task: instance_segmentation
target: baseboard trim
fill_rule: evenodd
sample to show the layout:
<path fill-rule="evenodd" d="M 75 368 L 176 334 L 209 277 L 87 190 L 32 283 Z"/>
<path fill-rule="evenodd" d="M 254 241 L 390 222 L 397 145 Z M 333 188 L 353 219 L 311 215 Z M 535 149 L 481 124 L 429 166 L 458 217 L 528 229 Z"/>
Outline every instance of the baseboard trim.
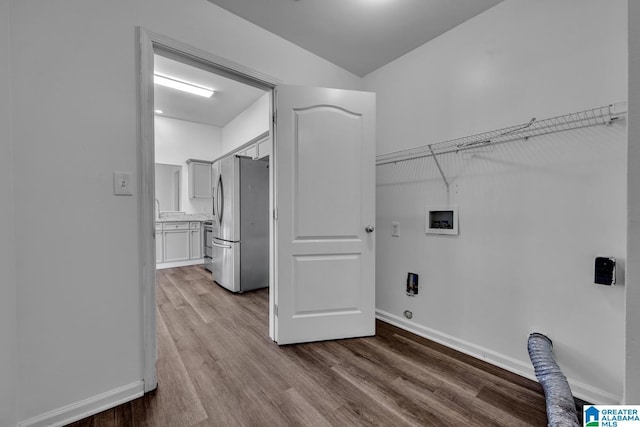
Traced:
<path fill-rule="evenodd" d="M 393 314 L 376 309 L 376 318 L 380 320 L 453 349 L 529 379 L 537 381 L 533 368 L 530 364 L 476 345 L 449 335 L 407 320 Z M 597 404 L 619 404 L 622 400 L 621 396 L 617 396 L 608 392 L 571 379 L 567 378 L 573 394 L 580 399 Z"/>
<path fill-rule="evenodd" d="M 204 264 L 204 259 L 198 259 L 194 260 L 176 261 L 171 262 L 159 263 L 156 264 L 156 270 L 178 267 L 179 267 Z"/>
<path fill-rule="evenodd" d="M 40 415 L 19 423 L 19 427 L 59 427 L 90 416 L 140 397 L 144 394 L 144 381 L 136 381 L 136 382 L 117 388 L 81 401 Z"/>

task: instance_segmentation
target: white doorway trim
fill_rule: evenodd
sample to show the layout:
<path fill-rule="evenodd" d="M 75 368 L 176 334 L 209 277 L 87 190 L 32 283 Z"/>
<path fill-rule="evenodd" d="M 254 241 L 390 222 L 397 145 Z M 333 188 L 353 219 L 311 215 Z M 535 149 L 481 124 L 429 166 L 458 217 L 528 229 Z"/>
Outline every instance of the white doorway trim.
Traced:
<path fill-rule="evenodd" d="M 139 160 L 138 176 L 139 206 L 138 211 L 141 297 L 142 303 L 143 370 L 144 392 L 153 391 L 157 386 L 156 368 L 157 352 L 156 323 L 155 264 L 155 229 L 154 206 L 155 181 L 154 174 L 154 89 L 153 84 L 154 54 L 158 53 L 202 66 L 225 76 L 259 88 L 272 91 L 280 81 L 272 77 L 220 57 L 153 32 L 148 31 L 141 27 L 137 27 L 138 43 L 138 99 L 139 133 L 138 138 Z M 274 282 L 273 273 L 273 238 L 271 239 L 270 298 L 272 298 Z M 269 304 L 270 331 L 272 331 L 272 315 L 273 303 Z M 273 203 L 273 192 L 271 191 L 270 203 Z M 273 166 L 270 173 L 273 178 Z M 271 133 L 273 142 L 273 128 Z M 273 236 L 273 229 L 269 234 Z"/>

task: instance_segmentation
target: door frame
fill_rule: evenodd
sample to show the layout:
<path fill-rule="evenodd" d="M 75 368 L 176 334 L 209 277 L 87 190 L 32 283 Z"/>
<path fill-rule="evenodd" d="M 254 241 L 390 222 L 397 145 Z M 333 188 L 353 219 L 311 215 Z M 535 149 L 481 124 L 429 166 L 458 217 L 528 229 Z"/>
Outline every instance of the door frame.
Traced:
<path fill-rule="evenodd" d="M 147 30 L 142 27 L 137 27 L 138 109 L 139 132 L 138 139 L 138 171 L 137 175 L 139 196 L 138 203 L 139 242 L 142 324 L 143 376 L 145 393 L 154 390 L 157 386 L 156 366 L 157 356 L 157 328 L 155 283 L 156 279 L 155 256 L 155 223 L 154 210 L 155 186 L 154 165 L 155 161 L 154 112 L 154 85 L 153 81 L 154 63 L 154 54 L 158 52 L 185 62 L 196 63 L 224 76 L 271 92 L 271 114 L 273 114 L 274 90 L 281 81 L 275 78 L 221 57 L 170 38 Z M 274 257 L 275 242 L 274 238 L 273 221 L 270 222 L 269 336 L 274 338 L 274 306 L 273 301 L 275 280 Z M 272 157 L 270 170 L 270 212 L 273 212 L 273 183 L 275 164 Z M 274 152 L 275 136 L 273 120 L 271 120 L 270 130 L 272 145 L 272 156 Z"/>

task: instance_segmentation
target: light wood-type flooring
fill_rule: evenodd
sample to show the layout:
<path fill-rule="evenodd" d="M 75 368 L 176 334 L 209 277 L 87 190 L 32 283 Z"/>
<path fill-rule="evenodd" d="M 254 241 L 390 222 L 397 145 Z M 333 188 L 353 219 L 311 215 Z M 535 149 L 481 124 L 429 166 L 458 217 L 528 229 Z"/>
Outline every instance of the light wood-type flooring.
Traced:
<path fill-rule="evenodd" d="M 542 426 L 546 425 L 545 403 L 542 390 L 539 384 L 379 321 L 375 337 L 341 340 L 279 347 L 268 338 L 268 293 L 266 289 L 240 294 L 231 293 L 212 282 L 209 273 L 199 265 L 157 271 L 158 389 L 136 400 L 72 424 L 76 427 L 147 426 L 267 426 L 271 427 L 290 426 Z"/>

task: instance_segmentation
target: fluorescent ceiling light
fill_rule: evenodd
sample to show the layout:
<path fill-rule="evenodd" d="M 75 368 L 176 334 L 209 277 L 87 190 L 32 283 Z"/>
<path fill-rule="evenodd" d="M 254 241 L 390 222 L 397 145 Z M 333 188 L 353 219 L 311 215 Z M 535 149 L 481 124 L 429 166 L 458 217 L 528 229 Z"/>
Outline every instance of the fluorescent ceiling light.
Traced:
<path fill-rule="evenodd" d="M 157 109 L 153 111 L 157 114 L 163 114 L 163 110 Z"/>
<path fill-rule="evenodd" d="M 214 93 L 213 89 L 200 86 L 191 83 L 176 79 L 175 78 L 157 74 L 154 74 L 154 83 L 163 86 L 175 89 L 196 95 L 208 98 L 211 98 Z"/>

